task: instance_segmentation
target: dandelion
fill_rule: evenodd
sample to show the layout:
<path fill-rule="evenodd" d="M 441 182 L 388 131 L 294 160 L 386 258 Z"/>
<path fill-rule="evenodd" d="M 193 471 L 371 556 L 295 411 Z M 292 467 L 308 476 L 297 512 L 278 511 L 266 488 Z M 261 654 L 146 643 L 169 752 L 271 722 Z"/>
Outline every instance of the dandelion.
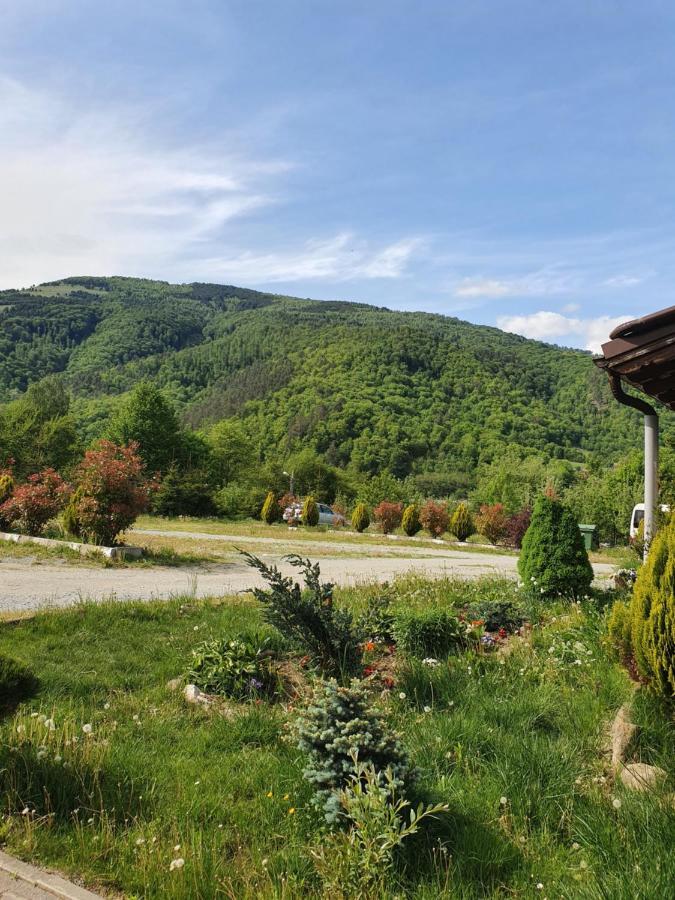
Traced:
<path fill-rule="evenodd" d="M 400 692 L 399 695 L 399 699 L 403 700 L 406 699 L 406 693 L 404 692 Z"/>
<path fill-rule="evenodd" d="M 46 719 L 44 723 L 45 727 L 50 731 L 54 731 L 56 727 L 54 721 L 51 717 L 50 719 Z"/>
<path fill-rule="evenodd" d="M 30 811 L 29 807 L 26 806 L 22 811 L 21 815 L 26 816 L 30 815 Z"/>
<path fill-rule="evenodd" d="M 266 867 L 268 864 L 268 860 L 267 858 L 263 858 L 261 862 L 262 867 Z"/>
<path fill-rule="evenodd" d="M 429 706 L 424 706 L 423 710 L 425 714 L 431 712 L 431 707 Z"/>
<path fill-rule="evenodd" d="M 500 805 L 500 806 L 505 807 L 508 803 L 508 799 L 504 796 L 502 796 L 499 801 Z"/>
<path fill-rule="evenodd" d="M 454 706 L 454 701 L 450 701 L 448 705 L 450 707 Z"/>
<path fill-rule="evenodd" d="M 17 733 L 19 733 L 20 734 L 25 732 L 25 727 L 23 724 L 19 724 L 16 729 Z"/>
<path fill-rule="evenodd" d="M 296 810 L 295 809 L 294 807 L 290 807 L 288 810 L 288 814 L 289 816 L 294 814 Z"/>
<path fill-rule="evenodd" d="M 197 786 L 201 784 L 200 780 L 197 780 L 194 782 L 195 786 Z"/>
<path fill-rule="evenodd" d="M 60 755 L 56 755 L 54 758 L 54 762 L 59 765 L 62 761 L 62 757 Z"/>
<path fill-rule="evenodd" d="M 620 809 L 622 804 L 621 805 L 621 800 L 617 798 L 614 798 L 612 802 L 614 809 Z"/>
<path fill-rule="evenodd" d="M 199 625 L 197 625 L 193 627 L 193 631 L 198 631 L 199 629 Z"/>
<path fill-rule="evenodd" d="M 36 712 L 32 712 L 31 714 L 31 718 L 36 718 L 38 717 L 38 713 Z"/>
<path fill-rule="evenodd" d="M 544 885 L 542 884 L 544 883 L 539 882 L 538 884 L 537 882 L 536 889 L 539 890 L 543 890 Z"/>
<path fill-rule="evenodd" d="M 44 758 L 47 756 L 47 752 L 46 748 L 40 748 L 37 753 L 37 759 L 39 760 Z"/>
<path fill-rule="evenodd" d="M 82 731 L 87 735 L 91 735 L 93 732 L 93 727 L 91 723 L 87 723 L 82 726 Z"/>
<path fill-rule="evenodd" d="M 183 868 L 185 864 L 185 860 L 180 857 L 172 860 L 169 867 L 169 871 L 173 871 L 178 870 Z"/>
<path fill-rule="evenodd" d="M 283 796 L 283 800 L 286 801 L 290 799 L 290 795 L 287 793 Z"/>
<path fill-rule="evenodd" d="M 144 844 L 145 842 L 145 838 L 141 837 L 138 837 L 135 842 L 136 846 L 140 846 Z"/>
<path fill-rule="evenodd" d="M 46 723 L 47 719 L 47 718 L 44 714 L 40 714 L 38 717 L 38 721 L 42 724 Z"/>
<path fill-rule="evenodd" d="M 108 702 L 107 701 L 104 705 L 104 710 L 109 710 L 110 708 L 110 703 Z"/>
<path fill-rule="evenodd" d="M 94 823 L 94 818 L 92 817 L 90 817 L 86 823 L 90 825 Z"/>
<path fill-rule="evenodd" d="M 174 846 L 173 850 L 176 854 L 180 849 L 180 844 L 178 844 Z"/>
<path fill-rule="evenodd" d="M 588 864 L 586 860 L 582 859 L 580 862 L 580 868 L 585 869 L 588 867 Z"/>
<path fill-rule="evenodd" d="M 273 793 L 272 791 L 268 791 L 266 796 L 268 797 L 266 798 L 273 798 Z"/>
<path fill-rule="evenodd" d="M 577 851 L 580 849 L 580 845 L 578 842 L 574 842 L 572 845 L 572 849 L 573 851 Z"/>

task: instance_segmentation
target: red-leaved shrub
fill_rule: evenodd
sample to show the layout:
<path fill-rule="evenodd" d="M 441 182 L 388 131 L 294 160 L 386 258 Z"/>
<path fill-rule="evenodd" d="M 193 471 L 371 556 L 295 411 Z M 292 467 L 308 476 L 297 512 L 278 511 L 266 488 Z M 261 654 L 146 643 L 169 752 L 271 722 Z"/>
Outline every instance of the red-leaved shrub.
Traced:
<path fill-rule="evenodd" d="M 505 542 L 508 546 L 518 549 L 522 548 L 522 541 L 530 523 L 532 512 L 531 507 L 524 507 L 523 509 L 507 518 L 505 532 L 504 536 Z"/>
<path fill-rule="evenodd" d="M 476 518 L 475 525 L 478 533 L 487 538 L 490 543 L 495 544 L 499 543 L 505 536 L 507 525 L 507 521 L 503 504 L 499 503 L 488 505 L 482 505 Z"/>
<path fill-rule="evenodd" d="M 446 503 L 438 503 L 432 500 L 427 500 L 420 510 L 419 518 L 422 525 L 427 531 L 435 537 L 439 536 L 447 531 L 449 523 L 449 513 Z"/>
<path fill-rule="evenodd" d="M 14 488 L 12 495 L 0 507 L 0 517 L 11 526 L 27 534 L 35 536 L 41 534 L 49 520 L 56 516 L 65 505 L 72 489 L 53 468 L 47 468 L 41 472 L 29 476 L 28 481 Z"/>
<path fill-rule="evenodd" d="M 77 531 L 88 540 L 105 545 L 113 544 L 119 533 L 130 527 L 138 516 L 148 508 L 151 492 L 154 485 L 143 476 L 143 463 L 137 452 L 137 444 L 132 443 L 125 447 L 119 446 L 109 441 L 101 440 L 94 449 L 88 450 L 77 468 L 77 488 L 72 503 L 71 520 L 76 522 Z"/>
<path fill-rule="evenodd" d="M 403 511 L 403 504 L 393 502 L 383 501 L 373 509 L 373 515 L 375 520 L 380 526 L 381 530 L 384 534 L 388 534 L 394 531 L 401 524 Z"/>

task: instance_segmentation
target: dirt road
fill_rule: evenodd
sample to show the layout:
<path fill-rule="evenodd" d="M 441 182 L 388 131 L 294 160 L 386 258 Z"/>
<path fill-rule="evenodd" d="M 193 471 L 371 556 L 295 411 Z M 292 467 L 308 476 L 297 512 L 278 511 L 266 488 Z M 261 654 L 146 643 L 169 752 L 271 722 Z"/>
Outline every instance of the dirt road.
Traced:
<path fill-rule="evenodd" d="M 223 563 L 172 568 L 164 567 L 95 568 L 43 562 L 33 563 L 28 559 L 5 559 L 0 562 L 0 612 L 25 611 L 39 608 L 65 606 L 87 599 L 150 599 L 186 595 L 202 597 L 219 596 L 241 592 L 260 582 L 256 574 L 242 562 Z M 312 559 L 320 562 L 322 574 L 326 579 L 342 585 L 389 580 L 398 575 L 413 571 L 429 577 L 454 576 L 473 579 L 486 574 L 516 578 L 516 557 L 498 554 L 439 550 L 431 556 L 426 548 L 421 556 L 408 549 L 404 555 L 393 557 L 376 557 L 367 555 L 372 547 L 364 548 L 363 556 L 346 558 L 330 557 L 324 548 L 313 548 Z M 260 553 L 265 562 L 278 564 L 285 573 L 294 570 L 277 554 Z M 609 575 L 613 566 L 600 564 L 594 566 L 597 575 Z"/>

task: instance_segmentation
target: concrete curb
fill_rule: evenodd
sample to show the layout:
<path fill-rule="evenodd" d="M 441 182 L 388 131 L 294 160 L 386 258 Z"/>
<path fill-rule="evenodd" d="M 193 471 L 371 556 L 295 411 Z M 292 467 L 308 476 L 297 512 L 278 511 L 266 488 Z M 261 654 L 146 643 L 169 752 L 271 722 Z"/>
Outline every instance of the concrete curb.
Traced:
<path fill-rule="evenodd" d="M 29 864 L 16 859 L 0 850 L 0 871 L 7 873 L 17 879 L 42 890 L 62 900 L 102 900 L 101 896 L 93 893 L 68 881 L 60 876 L 41 870 Z"/>
<path fill-rule="evenodd" d="M 31 543 L 46 547 L 55 548 L 65 547 L 84 555 L 99 554 L 111 559 L 119 558 L 124 559 L 140 559 L 143 555 L 142 548 L 129 546 L 109 547 L 27 535 L 7 532 L 0 532 L 0 540 L 17 543 Z"/>

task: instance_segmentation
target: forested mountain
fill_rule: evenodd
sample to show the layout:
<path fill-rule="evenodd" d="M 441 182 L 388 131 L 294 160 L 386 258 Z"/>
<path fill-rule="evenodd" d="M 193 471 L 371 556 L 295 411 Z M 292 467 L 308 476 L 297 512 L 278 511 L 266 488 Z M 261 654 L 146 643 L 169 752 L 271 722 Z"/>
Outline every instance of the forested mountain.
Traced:
<path fill-rule="evenodd" d="M 330 464 L 371 475 L 386 470 L 398 478 L 431 471 L 471 480 L 477 467 L 490 463 L 510 444 L 524 455 L 581 462 L 601 461 L 604 466 L 640 444 L 640 416 L 616 404 L 587 353 L 559 348 L 439 315 L 400 312 L 353 303 L 290 298 L 229 286 L 202 284 L 177 285 L 140 279 L 75 277 L 25 290 L 0 292 L 0 403 L 15 399 L 32 383 L 56 373 L 74 401 L 70 408 L 87 440 L 100 434 L 119 396 L 142 380 L 153 380 L 174 400 L 185 423 L 197 429 L 226 418 L 239 418 L 257 447 L 261 459 L 313 447 Z"/>

